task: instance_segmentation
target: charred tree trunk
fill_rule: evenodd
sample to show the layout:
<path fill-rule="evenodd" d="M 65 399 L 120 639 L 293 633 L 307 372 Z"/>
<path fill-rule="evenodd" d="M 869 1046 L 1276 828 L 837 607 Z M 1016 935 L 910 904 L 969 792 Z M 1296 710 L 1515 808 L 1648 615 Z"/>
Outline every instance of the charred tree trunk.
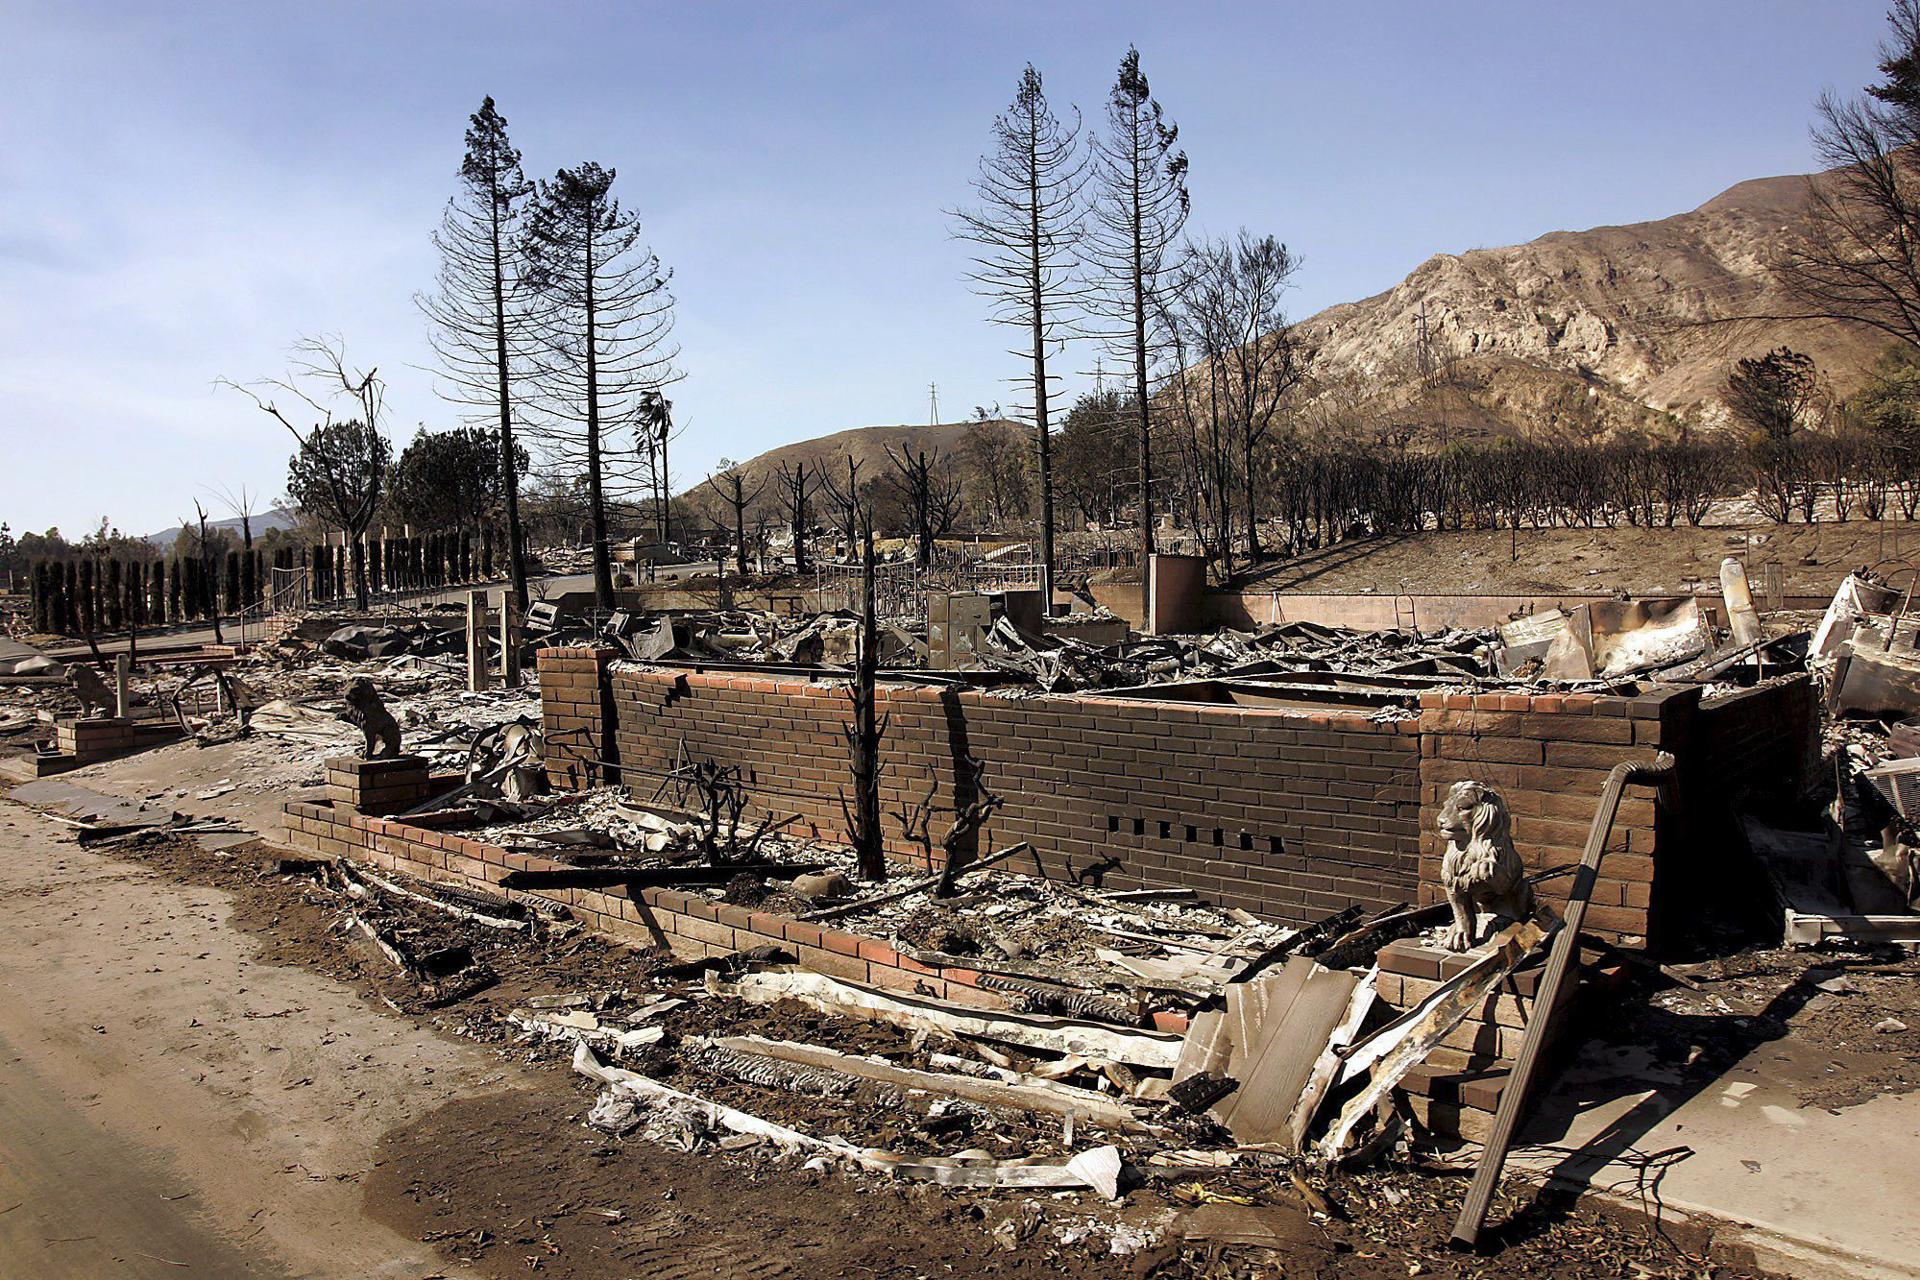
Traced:
<path fill-rule="evenodd" d="M 850 754 L 854 796 L 850 815 L 850 835 L 861 877 L 873 882 L 886 879 L 880 800 L 880 745 L 886 725 L 877 717 L 876 698 L 878 635 L 875 600 L 875 557 L 872 525 L 869 517 L 863 532 L 863 578 L 861 619 L 854 681 L 850 691 L 855 721 L 845 729 Z"/>

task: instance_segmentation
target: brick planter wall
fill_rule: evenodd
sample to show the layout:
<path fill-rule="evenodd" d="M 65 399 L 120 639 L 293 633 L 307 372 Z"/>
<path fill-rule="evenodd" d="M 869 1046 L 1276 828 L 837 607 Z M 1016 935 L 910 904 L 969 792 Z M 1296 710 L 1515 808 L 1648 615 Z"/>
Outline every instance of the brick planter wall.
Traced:
<path fill-rule="evenodd" d="M 984 762 L 987 786 L 1007 801 L 980 839 L 983 851 L 1031 840 L 1055 878 L 1113 855 L 1122 865 L 1106 877 L 1108 887 L 1191 887 L 1218 901 L 1287 921 L 1307 922 L 1354 903 L 1377 910 L 1414 897 L 1417 890 L 1418 744 L 1415 722 L 1377 723 L 1360 716 L 1090 697 L 1003 697 L 914 686 L 882 686 L 878 709 L 889 718 L 883 749 L 882 801 L 890 854 L 905 860 L 918 852 L 899 837 L 895 812 L 918 802 L 935 779 L 935 805 L 951 806 L 955 758 L 969 753 Z M 816 834 L 844 840 L 840 793 L 849 776 L 842 729 L 849 707 L 843 684 L 789 677 L 649 670 L 618 664 L 610 672 L 619 755 L 629 783 L 648 796 L 680 752 L 741 767 L 757 803 L 780 814 L 799 813 Z M 947 819 L 935 814 L 936 837 Z"/>
<path fill-rule="evenodd" d="M 903 991 L 914 991 L 993 1010 L 1008 1007 L 999 994 L 978 988 L 979 975 L 971 969 L 923 966 L 879 940 L 770 913 L 752 911 L 665 889 L 644 889 L 637 898 L 618 886 L 600 890 L 513 891 L 520 897 L 541 897 L 567 906 L 588 929 L 615 940 L 643 948 L 663 947 L 684 958 L 722 955 L 762 945 L 778 945 L 796 956 L 804 967 L 833 976 Z M 509 870 L 562 870 L 569 864 L 510 851 L 473 838 L 394 819 L 370 817 L 317 797 L 284 805 L 287 846 L 324 857 L 346 857 L 430 882 L 500 893 L 499 880 Z M 1160 1016 L 1163 1029 L 1178 1030 L 1185 1022 Z"/>
<path fill-rule="evenodd" d="M 177 723 L 126 718 L 98 718 L 80 719 L 64 718 L 55 721 L 54 753 L 34 757 L 35 772 L 41 776 L 61 772 L 90 763 L 176 741 L 182 736 Z"/>

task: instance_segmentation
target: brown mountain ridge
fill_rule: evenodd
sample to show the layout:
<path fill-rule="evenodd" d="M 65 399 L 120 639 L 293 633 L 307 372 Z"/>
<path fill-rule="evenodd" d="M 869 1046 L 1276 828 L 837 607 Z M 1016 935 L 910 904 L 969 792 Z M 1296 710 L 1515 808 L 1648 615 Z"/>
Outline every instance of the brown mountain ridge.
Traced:
<path fill-rule="evenodd" d="M 1767 264 L 1810 213 L 1809 177 L 1785 176 L 1740 182 L 1690 212 L 1655 221 L 1549 233 L 1522 245 L 1434 255 L 1381 295 L 1324 309 L 1294 326 L 1323 384 L 1378 415 L 1417 401 L 1426 387 L 1440 383 L 1440 397 L 1462 427 L 1516 434 L 1606 434 L 1623 429 L 1663 430 L 1669 413 L 1715 427 L 1725 420 L 1720 395 L 1734 360 L 1784 344 L 1811 355 L 1837 392 L 1854 390 L 1886 340 L 1863 329 L 1823 322 L 1714 323 L 1790 309 Z M 1423 378 L 1418 337 L 1423 306 L 1430 353 Z"/>
<path fill-rule="evenodd" d="M 1721 394 L 1734 361 L 1784 344 L 1811 355 L 1836 393 L 1856 389 L 1886 341 L 1865 329 L 1823 322 L 1721 322 L 1788 309 L 1767 263 L 1810 214 L 1809 184 L 1821 177 L 1782 176 L 1742 181 L 1689 212 L 1654 221 L 1548 233 L 1521 245 L 1433 255 L 1392 288 L 1372 297 L 1327 308 L 1297 323 L 1292 331 L 1310 356 L 1318 395 L 1308 419 L 1329 431 L 1434 419 L 1436 402 L 1446 426 L 1464 435 L 1492 433 L 1536 438 L 1608 436 L 1622 432 L 1669 433 L 1677 418 L 1715 429 L 1727 421 Z M 969 422 L 861 427 L 782 446 L 743 463 L 750 487 L 794 460 L 841 469 L 849 452 L 861 463 L 863 478 L 889 472 L 884 450 L 908 444 L 957 457 Z M 1417 336 L 1423 308 L 1430 355 L 1423 376 Z"/>

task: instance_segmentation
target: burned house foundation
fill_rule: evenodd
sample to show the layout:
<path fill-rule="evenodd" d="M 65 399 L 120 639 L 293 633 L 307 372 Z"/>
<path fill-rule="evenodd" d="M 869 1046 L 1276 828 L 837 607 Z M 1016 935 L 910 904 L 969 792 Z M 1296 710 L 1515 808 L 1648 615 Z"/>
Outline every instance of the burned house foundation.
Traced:
<path fill-rule="evenodd" d="M 1004 696 L 988 691 L 895 682 L 878 691 L 889 728 L 882 746 L 883 807 L 892 811 L 934 787 L 937 805 L 952 806 L 957 760 L 978 759 L 1005 802 L 978 835 L 982 849 L 1033 843 L 1049 875 L 1118 888 L 1192 889 L 1221 904 L 1300 925 L 1353 905 L 1370 912 L 1438 900 L 1436 814 L 1453 782 L 1471 778 L 1499 788 L 1513 815 L 1515 839 L 1534 873 L 1578 862 L 1601 782 L 1613 765 L 1671 751 L 1681 778 L 1662 795 L 1623 801 L 1587 919 L 1590 932 L 1620 943 L 1658 946 L 1663 932 L 1685 927 L 1687 898 L 1715 876 L 1716 834 L 1743 791 L 1796 789 L 1813 767 L 1816 712 L 1808 678 L 1794 676 L 1708 699 L 1699 686 L 1645 684 L 1628 693 L 1469 693 L 1374 685 L 1362 691 L 1243 680 L 1155 686 L 1132 695 Z M 819 839 L 840 839 L 845 766 L 843 685 L 822 677 L 655 668 L 617 662 L 609 649 L 547 650 L 540 668 L 548 770 L 563 789 L 617 779 L 644 794 L 688 757 L 736 766 L 759 807 L 798 818 Z M 889 856 L 910 864 L 920 851 L 889 830 Z M 1565 877 L 1541 885 L 1549 905 L 1565 900 Z"/>

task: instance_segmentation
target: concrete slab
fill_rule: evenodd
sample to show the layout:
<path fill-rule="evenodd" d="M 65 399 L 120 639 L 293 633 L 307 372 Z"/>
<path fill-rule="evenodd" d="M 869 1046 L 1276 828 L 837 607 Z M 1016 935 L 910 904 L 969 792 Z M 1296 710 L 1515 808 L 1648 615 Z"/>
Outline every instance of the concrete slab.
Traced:
<path fill-rule="evenodd" d="M 1657 1062 L 1646 1048 L 1592 1042 L 1580 1052 L 1524 1127 L 1508 1167 L 1609 1194 L 1645 1210 L 1710 1215 L 1728 1222 L 1769 1268 L 1800 1276 L 1910 1280 L 1920 1276 L 1920 1221 L 1911 1210 L 1920 1193 L 1920 1171 L 1912 1157 L 1920 1136 L 1920 1093 L 1882 1094 L 1863 1104 L 1832 1110 L 1802 1105 L 1795 1084 L 1847 1066 L 1825 1047 L 1790 1037 L 1761 1044 L 1706 1087 L 1684 1082 L 1675 1066 Z"/>
<path fill-rule="evenodd" d="M 58 780 L 42 779 L 17 786 L 9 793 L 9 798 L 23 804 L 100 825 L 115 826 L 160 826 L 172 821 L 173 810 L 107 795 Z"/>

